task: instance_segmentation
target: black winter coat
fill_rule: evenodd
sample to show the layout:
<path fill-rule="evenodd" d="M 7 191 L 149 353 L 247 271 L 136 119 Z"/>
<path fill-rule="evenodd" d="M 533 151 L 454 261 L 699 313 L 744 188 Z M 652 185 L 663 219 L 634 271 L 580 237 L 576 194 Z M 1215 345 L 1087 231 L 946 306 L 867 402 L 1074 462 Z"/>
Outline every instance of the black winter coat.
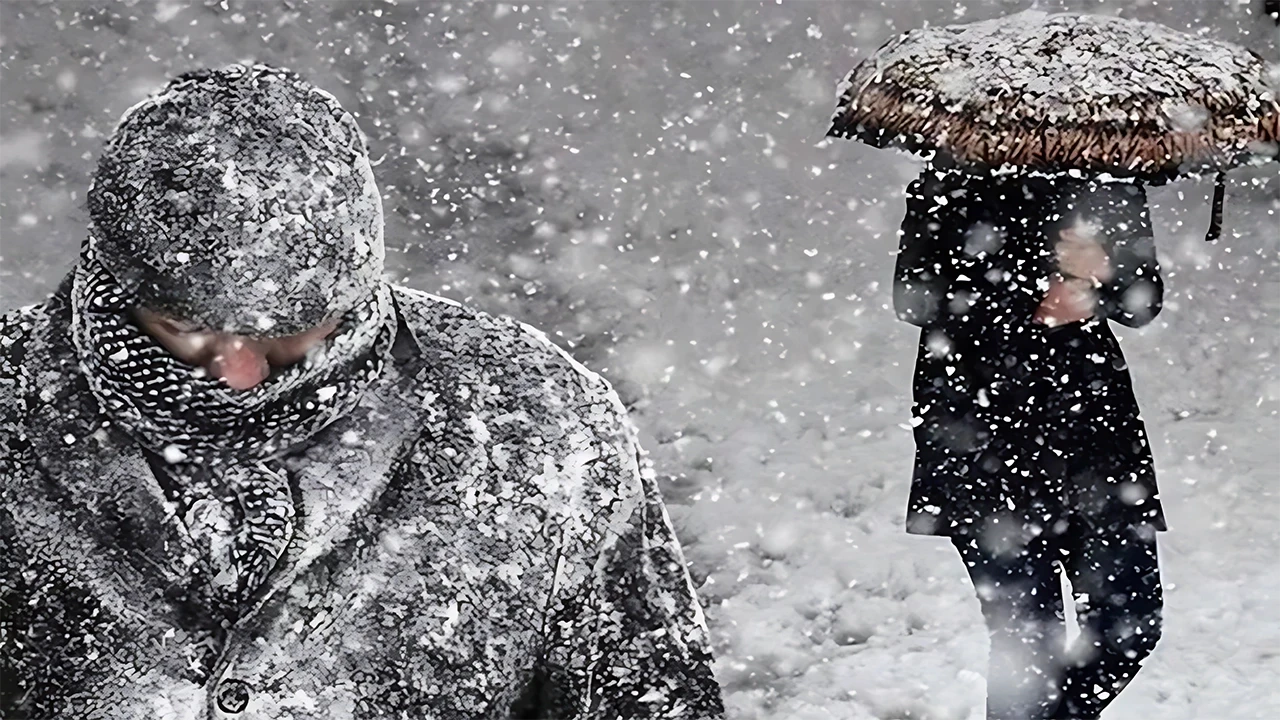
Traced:
<path fill-rule="evenodd" d="M 991 531 L 1053 532 L 1063 530 L 1067 519 L 1081 516 L 1095 523 L 1146 523 L 1165 530 L 1149 446 L 1122 352 L 1108 324 L 1109 319 L 1134 328 L 1150 322 L 1160 310 L 1163 290 L 1142 186 L 1065 177 L 983 177 L 928 169 L 909 189 L 894 286 L 894 305 L 899 318 L 922 328 L 914 382 L 913 426 L 917 449 L 907 520 L 909 533 L 950 536 Z M 1109 254 L 1115 277 L 1099 289 L 1099 315 L 1094 318 L 1051 329 L 1032 321 L 1055 269 L 1053 246 L 1061 229 L 1070 226 L 1095 234 Z"/>

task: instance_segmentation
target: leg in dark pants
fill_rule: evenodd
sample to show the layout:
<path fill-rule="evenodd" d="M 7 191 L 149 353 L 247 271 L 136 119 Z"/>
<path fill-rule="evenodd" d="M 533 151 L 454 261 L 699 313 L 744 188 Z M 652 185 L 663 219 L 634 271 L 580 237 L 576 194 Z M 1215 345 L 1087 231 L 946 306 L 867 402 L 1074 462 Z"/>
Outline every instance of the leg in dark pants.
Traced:
<path fill-rule="evenodd" d="M 974 538 L 953 537 L 975 586 L 992 641 L 988 675 L 987 720 L 1095 719 L 1133 677 L 1160 637 L 1162 600 L 1154 531 L 1146 527 L 1094 528 L 1077 519 L 1066 534 L 1051 538 L 1039 537 L 1015 552 L 997 553 L 981 548 Z M 1060 563 L 1067 570 L 1073 589 L 1081 635 L 1072 648 L 1065 649 L 1065 624 L 1059 574 Z"/>
<path fill-rule="evenodd" d="M 1060 718 L 1093 718 L 1098 716 L 1138 672 L 1142 663 L 1153 650 L 1161 635 L 1163 602 L 1154 529 L 1147 526 L 1127 526 L 1099 531 L 1087 528 L 1069 535 L 1072 546 L 1065 564 L 1073 589 L 1081 635 L 1067 653 Z"/>
<path fill-rule="evenodd" d="M 956 536 L 953 540 L 971 576 L 989 631 L 991 646 L 987 679 L 988 687 L 987 720 L 1046 720 L 1058 704 L 1065 631 L 1063 603 L 1056 550 L 1042 539 L 1036 539 L 1019 551 L 1011 553 L 993 553 L 981 547 L 976 539 Z"/>

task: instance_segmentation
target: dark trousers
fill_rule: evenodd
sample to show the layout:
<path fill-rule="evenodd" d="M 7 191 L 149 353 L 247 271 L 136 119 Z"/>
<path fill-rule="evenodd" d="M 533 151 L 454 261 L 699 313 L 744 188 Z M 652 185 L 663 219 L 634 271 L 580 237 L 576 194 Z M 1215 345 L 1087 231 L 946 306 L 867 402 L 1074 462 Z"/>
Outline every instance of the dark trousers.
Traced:
<path fill-rule="evenodd" d="M 1084 520 L 1073 520 L 1062 534 L 1039 536 L 1021 548 L 984 548 L 978 538 L 962 536 L 953 538 L 973 581 L 990 634 L 991 648 L 988 675 L 987 720 L 1035 720 L 1096 718 L 1134 676 L 1161 636 L 1162 596 L 1154 530 L 1148 526 L 1092 527 Z M 1060 576 L 1064 570 L 1071 583 L 1081 634 L 1071 648 L 1065 648 L 1065 618 Z"/>

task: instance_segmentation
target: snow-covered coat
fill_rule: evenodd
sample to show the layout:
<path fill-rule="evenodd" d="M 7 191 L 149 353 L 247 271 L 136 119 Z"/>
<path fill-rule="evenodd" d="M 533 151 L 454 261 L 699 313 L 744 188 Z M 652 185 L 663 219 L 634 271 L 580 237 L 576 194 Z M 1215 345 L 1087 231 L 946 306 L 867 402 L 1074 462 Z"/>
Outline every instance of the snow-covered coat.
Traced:
<path fill-rule="evenodd" d="M 721 714 L 720 692 L 712 675 L 706 626 L 659 492 L 625 412 L 610 387 L 529 327 L 399 287 L 393 293 L 397 327 L 386 365 L 350 412 L 278 458 L 288 475 L 296 510 L 293 536 L 263 582 L 237 609 L 191 592 L 190 568 L 199 554 L 157 480 L 165 460 L 108 420 L 88 387 L 72 342 L 71 281 L 48 302 L 1 317 L 0 335 L 0 715 L 9 720 L 149 720 L 211 718 L 239 720 L 537 718 L 710 718 Z"/>
<path fill-rule="evenodd" d="M 497 718 L 710 718 L 721 714 L 705 623 L 657 487 L 620 400 L 608 385 L 530 328 L 385 282 L 382 205 L 362 133 L 335 98 L 283 68 L 237 65 L 182 74 L 128 111 L 106 145 L 88 194 L 91 222 L 75 268 L 49 302 L 0 317 L 0 716 L 8 720 L 356 720 Z M 332 320 L 334 334 L 251 389 L 235 390 L 170 353 L 135 321 L 142 307 L 211 331 L 253 337 L 287 337 Z"/>
<path fill-rule="evenodd" d="M 1124 358 L 1109 321 L 1137 328 L 1151 321 L 1161 309 L 1162 286 L 1143 189 L 1138 184 L 1055 177 L 980 176 L 928 169 L 909 188 L 894 283 L 894 306 L 900 319 L 922 327 L 913 385 L 916 455 L 907 519 L 909 533 L 951 535 L 992 530 L 1052 531 L 1072 514 L 1107 523 L 1147 523 L 1165 529 L 1150 449 Z M 1053 329 L 1031 322 L 1055 271 L 1053 246 L 1062 227 L 1094 234 L 1109 254 L 1115 277 L 1099 289 L 1099 316 Z"/>

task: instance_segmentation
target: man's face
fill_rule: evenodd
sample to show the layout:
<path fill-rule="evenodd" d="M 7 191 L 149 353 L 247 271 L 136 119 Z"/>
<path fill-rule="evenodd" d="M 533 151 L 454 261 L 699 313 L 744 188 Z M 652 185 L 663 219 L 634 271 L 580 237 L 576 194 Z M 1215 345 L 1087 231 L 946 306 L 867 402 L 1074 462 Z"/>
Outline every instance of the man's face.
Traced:
<path fill-rule="evenodd" d="M 220 379 L 233 389 L 242 390 L 253 388 L 268 378 L 272 368 L 283 368 L 300 361 L 313 349 L 335 332 L 338 320 L 332 320 L 305 332 L 283 337 L 257 337 L 232 334 L 204 329 L 144 308 L 137 308 L 134 314 L 141 328 L 175 357 L 191 365 L 204 368 L 211 376 Z"/>

